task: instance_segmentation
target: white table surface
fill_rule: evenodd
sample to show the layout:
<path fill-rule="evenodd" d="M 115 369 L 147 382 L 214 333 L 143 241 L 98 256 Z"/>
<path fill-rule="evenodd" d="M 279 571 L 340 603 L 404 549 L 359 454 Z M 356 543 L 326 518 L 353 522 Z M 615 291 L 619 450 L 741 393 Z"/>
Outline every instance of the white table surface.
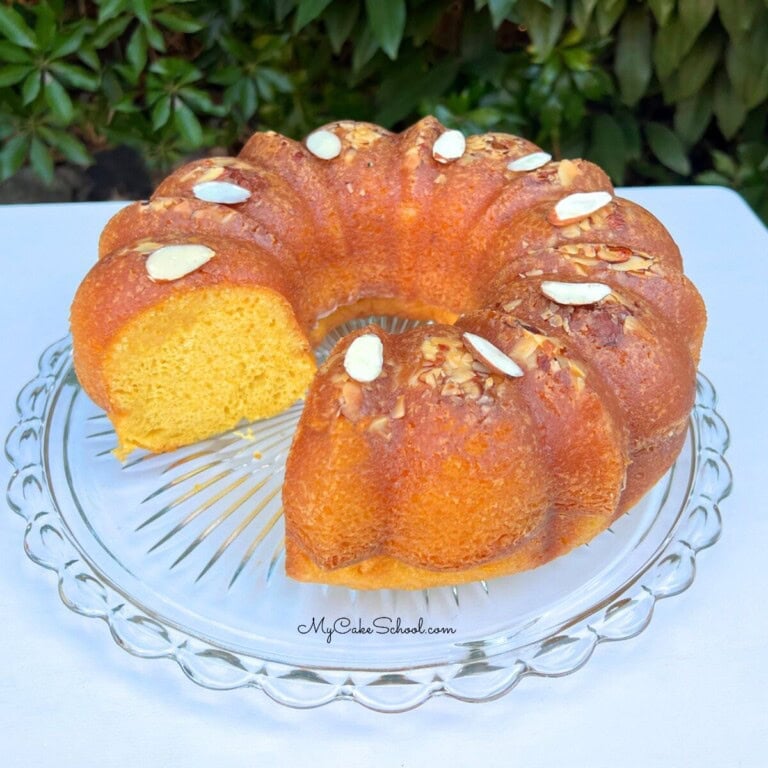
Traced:
<path fill-rule="evenodd" d="M 719 391 L 720 411 L 731 428 L 732 445 L 727 455 L 735 476 L 734 492 L 722 505 L 724 529 L 720 543 L 699 555 L 697 579 L 687 592 L 659 603 L 649 627 L 634 639 L 600 646 L 584 668 L 562 679 L 525 679 L 509 694 L 494 702 L 472 705 L 445 698 L 433 699 L 413 712 L 384 716 L 347 701 L 300 712 L 278 705 L 257 690 L 209 691 L 192 684 L 171 661 L 135 659 L 115 645 L 103 622 L 76 615 L 59 602 L 54 574 L 32 563 L 22 551 L 23 520 L 0 502 L 0 767 L 7 768 L 44 766 L 257 766 L 272 758 L 278 765 L 455 766 L 519 765 L 524 766 L 768 766 L 768 595 L 766 490 L 761 485 L 768 469 L 767 415 L 768 233 L 737 195 L 722 188 L 626 189 L 625 194 L 649 208 L 667 224 L 683 250 L 687 271 L 705 298 L 710 318 L 700 367 Z M 0 327 L 3 341 L 0 356 L 0 429 L 3 439 L 15 422 L 14 400 L 19 389 L 35 374 L 39 353 L 67 332 L 68 307 L 75 288 L 94 259 L 98 232 L 120 203 L 0 207 Z M 0 472 L 7 482 L 11 469 L 3 456 Z"/>

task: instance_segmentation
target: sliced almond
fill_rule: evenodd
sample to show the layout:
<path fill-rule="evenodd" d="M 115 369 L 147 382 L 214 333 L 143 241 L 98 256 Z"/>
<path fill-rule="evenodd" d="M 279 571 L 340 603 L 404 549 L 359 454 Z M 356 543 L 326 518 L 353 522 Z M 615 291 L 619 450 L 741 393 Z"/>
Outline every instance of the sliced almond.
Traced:
<path fill-rule="evenodd" d="M 150 278 L 154 281 L 170 281 L 178 279 L 195 271 L 214 257 L 215 251 L 206 246 L 198 244 L 184 244 L 180 245 L 166 245 L 152 252 L 145 261 L 145 268 Z"/>
<path fill-rule="evenodd" d="M 580 174 L 579 166 L 571 160 L 565 159 L 558 163 L 557 169 L 558 178 L 563 188 L 570 187 Z"/>
<path fill-rule="evenodd" d="M 562 198 L 554 207 L 548 217 L 550 223 L 557 226 L 565 226 L 581 220 L 609 204 L 613 198 L 609 192 L 603 191 L 596 192 L 575 193 Z"/>
<path fill-rule="evenodd" d="M 611 287 L 603 283 L 587 282 L 576 282 L 542 281 L 541 286 L 541 291 L 548 298 L 561 305 L 583 305 L 592 304 L 600 301 L 611 294 Z"/>
<path fill-rule="evenodd" d="M 609 265 L 610 269 L 618 271 L 644 271 L 648 269 L 652 266 L 652 260 L 635 254 L 620 263 L 613 263 Z"/>
<path fill-rule="evenodd" d="M 374 417 L 368 426 L 368 430 L 379 435 L 388 441 L 391 437 L 391 420 L 385 415 Z"/>
<path fill-rule="evenodd" d="M 512 313 L 515 309 L 521 305 L 523 299 L 514 299 L 508 302 L 501 307 L 506 312 Z"/>
<path fill-rule="evenodd" d="M 207 202 L 222 204 L 236 204 L 244 202 L 251 196 L 251 192 L 245 188 L 233 183 L 221 181 L 207 181 L 193 185 L 193 194 L 198 199 Z"/>
<path fill-rule="evenodd" d="M 433 157 L 437 162 L 444 163 L 448 163 L 456 160 L 462 157 L 466 148 L 466 140 L 461 131 L 455 130 L 448 130 L 439 136 L 433 145 L 432 152 Z"/>
<path fill-rule="evenodd" d="M 211 181 L 219 177 L 226 171 L 222 164 L 216 164 L 207 168 L 200 174 L 200 167 L 195 167 L 189 172 L 185 174 L 182 178 L 185 181 L 191 180 L 197 176 L 197 183 L 202 183 L 207 181 Z M 216 163 L 224 158 L 214 158 L 212 162 Z"/>
<path fill-rule="evenodd" d="M 502 351 L 486 339 L 477 335 L 465 331 L 463 338 L 472 351 L 477 354 L 481 361 L 491 369 L 499 373 L 512 377 L 518 377 L 523 376 L 523 371 L 518 364 Z"/>
<path fill-rule="evenodd" d="M 613 246 L 603 245 L 595 248 L 595 255 L 601 260 L 610 263 L 617 263 L 626 262 L 632 255 L 632 249 L 621 246 Z"/>
<path fill-rule="evenodd" d="M 337 135 L 331 131 L 324 129 L 320 129 L 312 133 L 306 138 L 305 143 L 308 151 L 320 159 L 327 160 L 334 159 L 340 155 L 342 147 L 341 141 Z"/>
<path fill-rule="evenodd" d="M 406 412 L 405 399 L 405 395 L 399 395 L 390 413 L 390 417 L 393 419 L 399 419 L 404 417 Z"/>
<path fill-rule="evenodd" d="M 449 376 L 452 381 L 458 384 L 462 384 L 475 378 L 477 373 L 470 367 L 465 368 L 459 368 L 450 372 Z"/>
<path fill-rule="evenodd" d="M 350 381 L 346 381 L 343 385 L 341 391 L 341 413 L 348 419 L 354 422 L 358 421 L 360 417 L 360 413 L 363 403 L 363 397 L 362 390 L 356 382 Z"/>
<path fill-rule="evenodd" d="M 162 243 L 154 241 L 149 240 L 141 242 L 132 248 L 137 252 L 143 254 L 147 254 L 152 252 L 162 247 Z"/>
<path fill-rule="evenodd" d="M 375 334 L 366 334 L 355 338 L 346 351 L 344 359 L 344 368 L 351 378 L 359 382 L 364 383 L 373 381 L 381 374 L 383 366 L 383 345 L 380 338 Z"/>
<path fill-rule="evenodd" d="M 587 373 L 583 366 L 572 359 L 568 358 L 567 363 L 573 375 L 577 377 L 583 379 L 587 377 Z"/>
<path fill-rule="evenodd" d="M 540 151 L 529 154 L 516 159 L 508 163 L 507 169 L 511 171 L 518 172 L 530 171 L 538 169 L 548 163 L 552 160 L 552 156 L 548 153 Z"/>
<path fill-rule="evenodd" d="M 538 351 L 541 341 L 545 338 L 539 335 L 526 332 L 516 344 L 512 351 L 516 358 L 522 361 L 529 369 L 535 366 L 535 353 Z"/>

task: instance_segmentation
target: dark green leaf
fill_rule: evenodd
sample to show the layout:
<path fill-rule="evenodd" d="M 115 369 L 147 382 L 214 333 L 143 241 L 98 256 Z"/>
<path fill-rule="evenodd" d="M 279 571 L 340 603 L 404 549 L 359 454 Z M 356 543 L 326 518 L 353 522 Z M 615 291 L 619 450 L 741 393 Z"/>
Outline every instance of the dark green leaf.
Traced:
<path fill-rule="evenodd" d="M 27 155 L 30 140 L 28 135 L 24 134 L 14 136 L 6 142 L 0 154 L 0 179 L 4 180 L 14 175 L 22 166 Z"/>
<path fill-rule="evenodd" d="M 518 0 L 516 8 L 526 28 L 532 43 L 533 57 L 534 62 L 542 62 L 546 60 L 556 45 L 563 28 L 566 15 L 566 8 L 564 3 L 559 3 L 552 8 L 548 8 L 539 0 Z"/>
<path fill-rule="evenodd" d="M 27 77 L 22 87 L 22 103 L 26 105 L 34 101 L 40 93 L 42 82 L 42 75 L 39 71 L 34 70 Z"/>
<path fill-rule="evenodd" d="M 46 102 L 57 119 L 65 123 L 70 123 L 74 115 L 74 110 L 72 102 L 68 94 L 61 84 L 54 78 L 46 74 L 43 89 L 44 95 Z"/>
<path fill-rule="evenodd" d="M 627 157 L 627 149 L 624 133 L 620 125 L 610 114 L 596 115 L 592 123 L 592 137 L 590 153 L 590 159 L 602 166 L 615 184 L 622 184 L 624 180 Z"/>
<path fill-rule="evenodd" d="M 119 18 L 113 19 L 104 24 L 99 24 L 91 41 L 93 45 L 96 49 L 101 49 L 119 37 L 125 30 L 132 19 L 128 16 L 124 16 Z"/>
<path fill-rule="evenodd" d="M 72 87 L 88 91 L 94 91 L 98 89 L 100 79 L 95 73 L 91 72 L 80 66 L 63 62 L 54 62 L 50 68 L 57 76 L 59 80 Z"/>
<path fill-rule="evenodd" d="M 696 183 L 708 185 L 729 186 L 730 182 L 730 179 L 715 171 L 709 170 L 696 175 L 694 179 Z"/>
<path fill-rule="evenodd" d="M 692 37 L 692 42 L 704 30 L 715 12 L 716 4 L 716 0 L 678 0 L 678 12 L 680 20 L 687 33 Z"/>
<path fill-rule="evenodd" d="M 563 106 L 558 98 L 552 95 L 543 103 L 540 113 L 540 117 L 543 134 L 549 138 L 556 140 L 560 133 L 560 129 L 563 118 Z"/>
<path fill-rule="evenodd" d="M 731 38 L 739 39 L 751 31 L 756 14 L 759 10 L 758 4 L 753 0 L 717 0 L 718 16 Z"/>
<path fill-rule="evenodd" d="M 410 39 L 415 47 L 422 47 L 428 40 L 440 48 L 450 50 L 457 50 L 458 32 L 460 25 L 460 19 L 456 5 L 446 7 L 442 4 L 428 3 L 408 8 L 408 12 L 404 36 Z"/>
<path fill-rule="evenodd" d="M 757 24 L 750 34 L 736 44 L 730 45 L 726 53 L 726 60 L 727 72 L 739 98 L 748 109 L 754 108 L 768 97 L 768 12 L 765 12 L 763 23 Z"/>
<path fill-rule="evenodd" d="M 258 107 L 258 96 L 255 83 L 250 79 L 241 79 L 225 91 L 224 98 L 225 104 L 230 108 L 238 111 L 244 120 L 250 120 L 255 113 Z"/>
<path fill-rule="evenodd" d="M 259 76 L 264 80 L 270 83 L 279 93 L 292 93 L 294 89 L 293 84 L 287 75 L 271 68 L 265 67 L 259 69 Z"/>
<path fill-rule="evenodd" d="M 70 162 L 79 165 L 85 166 L 91 164 L 93 161 L 84 144 L 77 138 L 65 131 L 44 127 L 39 128 L 40 136 L 52 147 L 58 150 L 65 159 Z"/>
<path fill-rule="evenodd" d="M 274 92 L 272 84 L 269 80 L 264 78 L 262 72 L 260 71 L 255 74 L 254 78 L 260 97 L 266 102 L 270 102 L 274 100 Z"/>
<path fill-rule="evenodd" d="M 188 87 L 180 90 L 179 95 L 185 102 L 197 112 L 220 116 L 222 116 L 226 113 L 223 107 L 213 102 L 209 94 L 200 89 Z"/>
<path fill-rule="evenodd" d="M 51 58 L 56 59 L 65 57 L 79 50 L 86 32 L 85 28 L 81 26 L 70 33 L 63 36 L 57 40 L 54 48 L 51 54 Z"/>
<path fill-rule="evenodd" d="M 596 101 L 611 93 L 612 93 L 612 84 L 607 74 L 603 71 L 598 69 L 587 71 L 576 71 L 571 73 L 571 77 L 578 91 L 587 99 Z"/>
<path fill-rule="evenodd" d="M 281 23 L 295 7 L 297 3 L 297 0 L 275 0 L 275 18 L 278 23 Z"/>
<path fill-rule="evenodd" d="M 373 36 L 391 60 L 396 58 L 404 30 L 406 18 L 406 11 L 405 0 L 389 0 L 385 2 L 378 0 L 366 0 L 366 7 L 369 27 Z"/>
<path fill-rule="evenodd" d="M 144 115 L 144 110 L 139 107 L 130 95 L 127 95 L 112 105 L 112 111 L 119 114 L 133 114 L 137 115 L 139 114 Z"/>
<path fill-rule="evenodd" d="M 708 85 L 692 96 L 679 102 L 676 107 L 674 118 L 674 128 L 677 134 L 690 144 L 696 144 L 704 134 L 711 120 L 713 112 L 713 99 L 711 86 Z"/>
<path fill-rule="evenodd" d="M 146 79 L 146 99 L 149 104 L 153 104 L 158 99 L 170 90 L 166 87 L 166 79 L 151 72 Z M 150 70 L 156 65 L 156 63 L 150 66 Z"/>
<path fill-rule="evenodd" d="M 660 27 L 665 27 L 675 6 L 675 0 L 649 0 L 648 4 L 650 7 Z"/>
<path fill-rule="evenodd" d="M 197 148 L 201 146 L 203 139 L 203 135 L 202 128 L 198 119 L 191 109 L 182 102 L 177 100 L 174 106 L 174 122 L 175 126 L 185 143 L 191 148 Z"/>
<path fill-rule="evenodd" d="M 567 68 L 573 71 L 589 71 L 592 67 L 594 62 L 592 52 L 586 48 L 576 47 L 561 48 L 561 56 Z"/>
<path fill-rule="evenodd" d="M 598 4 L 596 15 L 598 30 L 602 36 L 608 35 L 621 17 L 626 7 L 626 0 L 621 0 L 611 4 Z"/>
<path fill-rule="evenodd" d="M 117 15 L 126 11 L 126 6 L 129 0 L 103 0 L 99 5 L 98 24 L 101 25 L 117 16 Z"/>
<path fill-rule="evenodd" d="M 698 37 L 707 24 L 713 13 L 715 0 L 680 0 L 679 15 L 658 31 L 654 43 L 654 62 L 659 79 L 663 81 L 669 78 L 692 48 Z"/>
<path fill-rule="evenodd" d="M 133 32 L 126 48 L 126 58 L 136 74 L 143 71 L 147 62 L 147 41 L 145 27 L 141 26 L 137 26 Z"/>
<path fill-rule="evenodd" d="M 19 13 L 11 8 L 4 5 L 0 5 L 0 33 L 4 34 L 12 43 L 25 48 L 37 48 L 37 42 L 34 33 Z"/>
<path fill-rule="evenodd" d="M 31 55 L 24 49 L 7 41 L 0 41 L 0 60 L 3 64 L 10 63 L 17 64 L 31 62 Z"/>
<path fill-rule="evenodd" d="M 620 125 L 624 136 L 625 145 L 628 161 L 637 160 L 642 156 L 643 146 L 641 133 L 637 118 L 631 112 L 623 110 L 619 110 L 614 116 L 617 121 Z"/>
<path fill-rule="evenodd" d="M 162 34 L 158 28 L 150 23 L 145 26 L 145 29 L 148 43 L 155 51 L 165 52 L 166 48 L 165 41 Z"/>
<path fill-rule="evenodd" d="M 619 29 L 615 53 L 614 68 L 618 79 L 623 101 L 630 105 L 636 104 L 645 93 L 651 78 L 651 20 L 646 9 L 640 7 L 630 9 L 623 18 Z"/>
<path fill-rule="evenodd" d="M 683 144 L 679 137 L 668 127 L 660 123 L 651 122 L 644 127 L 649 146 L 656 157 L 666 167 L 684 176 L 690 175 L 691 170 L 690 162 Z"/>
<path fill-rule="evenodd" d="M 359 14 L 359 3 L 354 0 L 348 0 L 341 2 L 336 1 L 328 9 L 324 15 L 323 19 L 332 49 L 337 54 L 341 51 L 341 47 L 351 34 Z"/>
<path fill-rule="evenodd" d="M 690 97 L 698 93 L 710 77 L 716 65 L 720 59 L 721 45 L 718 34 L 706 34 L 699 38 L 690 52 L 664 85 L 664 98 L 669 103 L 675 103 Z"/>
<path fill-rule="evenodd" d="M 722 174 L 734 178 L 737 174 L 737 165 L 735 159 L 722 151 L 714 150 L 711 152 L 715 170 Z"/>
<path fill-rule="evenodd" d="M 597 4 L 597 0 L 574 0 L 571 13 L 575 27 L 583 33 L 586 32 L 592 17 L 592 15 Z"/>
<path fill-rule="evenodd" d="M 299 0 L 298 8 L 294 20 L 293 28 L 295 33 L 299 31 L 309 23 L 313 21 L 320 16 L 332 0 Z"/>
<path fill-rule="evenodd" d="M 187 14 L 179 11 L 170 12 L 166 11 L 162 11 L 155 14 L 155 18 L 160 24 L 173 31 L 189 34 L 197 32 L 202 28 L 202 24 Z"/>
<path fill-rule="evenodd" d="M 737 156 L 740 163 L 753 169 L 757 169 L 761 171 L 765 170 L 764 166 L 768 163 L 768 145 L 760 142 L 746 142 L 737 146 Z"/>
<path fill-rule="evenodd" d="M 653 59 L 658 77 L 662 81 L 667 79 L 679 65 L 688 50 L 686 45 L 687 39 L 679 19 L 675 19 L 658 31 L 655 37 Z"/>
<path fill-rule="evenodd" d="M 152 108 L 151 115 L 152 127 L 156 130 L 162 127 L 169 121 L 171 113 L 171 98 L 168 94 L 158 99 Z"/>
<path fill-rule="evenodd" d="M 151 25 L 151 12 L 152 0 L 132 0 L 130 6 L 132 11 L 143 25 Z"/>
<path fill-rule="evenodd" d="M 50 152 L 40 139 L 36 137 L 32 137 L 29 153 L 30 164 L 38 176 L 47 184 L 52 184 L 54 173 L 53 159 Z"/>
<path fill-rule="evenodd" d="M 238 66 L 232 65 L 218 69 L 215 73 L 211 73 L 208 77 L 208 82 L 217 85 L 226 86 L 234 84 L 243 78 L 243 70 Z"/>
<path fill-rule="evenodd" d="M 396 71 L 391 78 L 382 81 L 377 97 L 380 106 L 375 115 L 375 121 L 389 127 L 403 119 L 415 110 L 423 100 L 436 99 L 448 89 L 455 79 L 460 62 L 453 57 L 447 58 L 424 73 L 414 71 L 405 67 Z"/>
<path fill-rule="evenodd" d="M 192 63 L 176 57 L 166 57 L 157 60 L 152 63 L 149 68 L 150 72 L 158 75 L 164 80 L 169 80 L 179 83 L 186 84 L 197 81 L 202 77 L 202 73 Z"/>
<path fill-rule="evenodd" d="M 220 40 L 220 44 L 223 50 L 230 54 L 232 58 L 242 61 L 249 61 L 252 57 L 252 49 L 236 38 L 230 35 L 226 35 Z"/>
<path fill-rule="evenodd" d="M 120 64 L 113 64 L 109 71 L 115 75 L 121 81 L 126 85 L 131 86 L 138 86 L 140 78 L 142 73 L 137 73 L 128 63 L 124 63 Z"/>
<path fill-rule="evenodd" d="M 35 30 L 35 34 L 38 46 L 41 50 L 48 50 L 53 42 L 56 31 L 56 18 L 51 6 L 47 3 L 43 2 L 35 6 L 36 19 Z"/>
<path fill-rule="evenodd" d="M 82 46 L 77 53 L 78 58 L 94 70 L 94 71 L 98 72 L 101 67 L 101 63 L 97 54 L 94 48 L 87 46 Z"/>
<path fill-rule="evenodd" d="M 352 67 L 354 72 L 357 72 L 369 62 L 379 49 L 379 45 L 378 41 L 374 36 L 369 26 L 366 23 L 355 37 L 355 43 L 352 58 Z"/>
<path fill-rule="evenodd" d="M 124 94 L 122 86 L 115 74 L 110 68 L 103 72 L 102 77 L 101 90 L 107 101 L 110 106 L 114 106 L 122 99 Z"/>
<path fill-rule="evenodd" d="M 715 84 L 713 105 L 719 128 L 727 140 L 732 138 L 744 122 L 747 114 L 747 109 L 744 103 L 737 94 L 736 90 L 731 84 L 726 73 L 722 72 L 718 75 Z"/>
<path fill-rule="evenodd" d="M 561 66 L 559 60 L 554 57 L 543 66 L 537 69 L 528 92 L 528 98 L 529 104 L 533 111 L 537 111 L 542 108 L 543 104 L 550 95 L 555 84 L 561 72 Z M 586 76 L 590 73 L 584 73 Z"/>
<path fill-rule="evenodd" d="M 559 102 L 562 106 L 563 117 L 565 124 L 571 127 L 575 126 L 581 123 L 586 114 L 585 100 L 580 92 L 573 87 L 573 82 L 568 74 L 564 74 L 559 78 L 555 88 L 555 93 Z"/>
<path fill-rule="evenodd" d="M 489 0 L 488 5 L 494 29 L 498 29 L 517 3 L 518 0 Z"/>
<path fill-rule="evenodd" d="M 12 64 L 0 68 L 0 87 L 5 87 L 16 84 L 24 79 L 30 72 L 33 67 L 29 64 Z"/>

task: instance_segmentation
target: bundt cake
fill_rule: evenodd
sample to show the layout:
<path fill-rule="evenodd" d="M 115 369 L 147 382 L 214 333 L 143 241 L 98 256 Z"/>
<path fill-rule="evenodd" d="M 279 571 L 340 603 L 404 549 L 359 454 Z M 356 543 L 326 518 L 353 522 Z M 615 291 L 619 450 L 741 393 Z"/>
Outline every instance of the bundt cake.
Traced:
<path fill-rule="evenodd" d="M 301 144 L 272 132 L 254 134 L 237 158 L 210 158 L 185 165 L 161 183 L 151 200 L 126 206 L 109 222 L 100 239 L 100 257 L 75 295 L 71 317 L 76 372 L 85 391 L 111 417 L 123 455 L 135 447 L 162 452 L 279 412 L 308 393 L 287 462 L 283 492 L 288 574 L 296 579 L 365 588 L 419 588 L 491 577 L 534 567 L 590 539 L 636 502 L 668 469 L 682 446 L 695 389 L 695 373 L 705 325 L 704 303 L 682 271 L 680 252 L 663 226 L 648 211 L 618 197 L 602 169 L 584 160 L 556 160 L 521 138 L 499 133 L 466 137 L 427 117 L 399 135 L 367 123 L 340 121 L 316 130 Z M 342 339 L 317 372 L 312 349 L 332 328 L 349 319 L 375 313 L 432 321 L 399 335 L 371 325 Z"/>

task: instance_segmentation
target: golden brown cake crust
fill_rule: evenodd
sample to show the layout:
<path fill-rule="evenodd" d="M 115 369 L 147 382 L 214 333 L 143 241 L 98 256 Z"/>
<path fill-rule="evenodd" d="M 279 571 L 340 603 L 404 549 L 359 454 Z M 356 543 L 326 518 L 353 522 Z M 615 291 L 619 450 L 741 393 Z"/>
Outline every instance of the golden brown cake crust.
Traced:
<path fill-rule="evenodd" d="M 291 295 L 296 290 L 293 276 L 287 275 L 271 254 L 244 240 L 230 240 L 226 238 L 185 236 L 184 241 L 189 244 L 201 244 L 211 248 L 217 255 L 199 269 L 179 280 L 171 282 L 156 282 L 148 278 L 145 265 L 148 254 L 164 245 L 176 243 L 180 238 L 166 235 L 150 240 L 144 239 L 114 251 L 94 265 L 79 287 L 73 302 L 70 323 L 74 341 L 74 361 L 76 373 L 84 389 L 97 404 L 109 411 L 109 383 L 103 378 L 105 358 L 115 339 L 130 321 L 159 304 L 173 298 L 174 294 L 202 291 L 214 286 L 248 285 L 269 290 L 281 296 Z"/>
<path fill-rule="evenodd" d="M 369 123 L 342 121 L 327 124 L 301 143 L 271 132 L 254 134 L 237 158 L 208 158 L 185 165 L 163 181 L 149 201 L 128 206 L 109 222 L 100 241 L 100 259 L 79 289 L 71 312 L 76 371 L 87 393 L 113 416 L 114 399 L 105 360 L 120 360 L 140 324 L 179 299 L 217 290 L 226 303 L 229 288 L 250 290 L 254 306 L 272 301 L 287 312 L 282 328 L 269 328 L 273 347 L 294 350 L 284 364 L 312 375 L 306 352 L 336 323 L 372 313 L 391 313 L 439 323 L 396 336 L 368 327 L 341 341 L 313 381 L 287 464 L 283 493 L 288 574 L 295 578 L 365 588 L 416 588 L 496 576 L 536 566 L 590 539 L 641 497 L 672 464 L 685 438 L 706 316 L 700 296 L 683 273 L 680 251 L 659 221 L 641 207 L 617 197 L 603 170 L 584 160 L 553 160 L 530 142 L 510 135 L 450 136 L 447 157 L 436 150 L 447 131 L 435 118 L 425 118 L 398 135 Z M 217 255 L 176 280 L 156 282 L 147 276 L 147 257 L 167 245 L 204 245 Z M 346 368 L 345 356 L 354 339 L 375 335 L 383 347 L 382 371 L 371 381 L 357 381 Z M 520 374 L 496 369 L 471 342 L 472 334 L 491 344 Z M 200 192 L 212 184 L 244 194 L 235 204 Z"/>

